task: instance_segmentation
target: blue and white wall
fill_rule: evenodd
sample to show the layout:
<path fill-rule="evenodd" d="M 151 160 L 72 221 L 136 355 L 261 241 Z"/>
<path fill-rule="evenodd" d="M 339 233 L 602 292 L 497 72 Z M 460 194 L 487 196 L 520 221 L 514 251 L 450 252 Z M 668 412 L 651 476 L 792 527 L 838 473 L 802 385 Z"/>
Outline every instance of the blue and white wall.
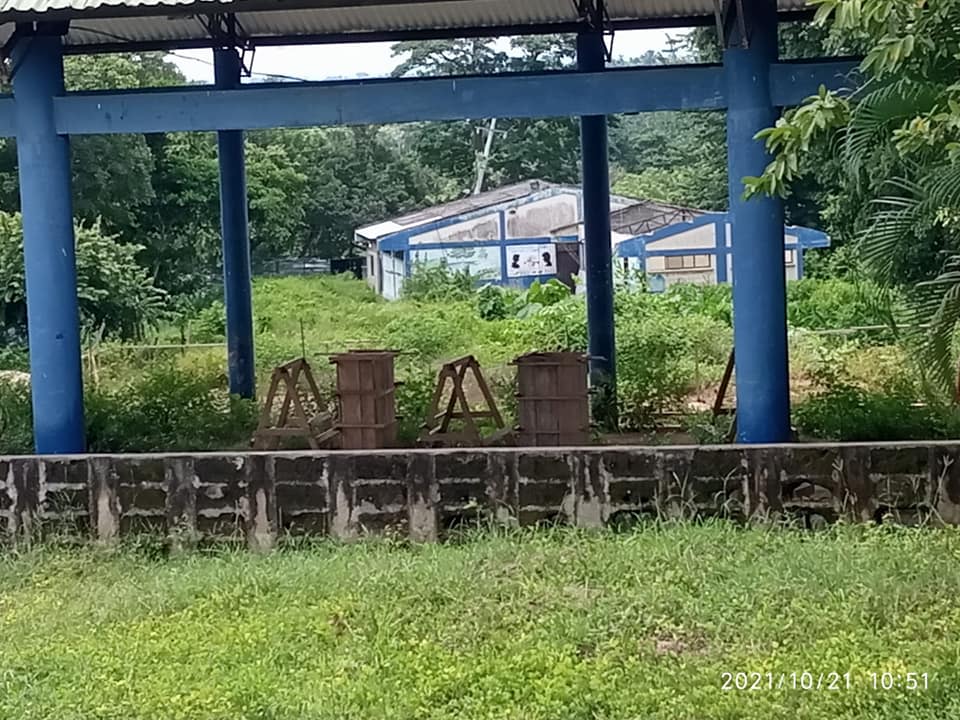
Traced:
<path fill-rule="evenodd" d="M 389 222 L 376 226 L 384 234 L 368 245 L 367 282 L 387 299 L 399 299 L 404 281 L 418 264 L 434 266 L 444 263 L 453 270 L 467 270 L 480 281 L 521 287 L 556 276 L 557 244 L 579 242 L 578 234 L 550 235 L 552 229 L 565 227 L 574 234 L 583 212 L 578 188 L 552 187 L 523 198 L 449 218 L 440 218 L 407 228 Z M 681 282 L 707 284 L 730 281 L 733 271 L 730 223 L 726 213 L 705 213 L 692 221 L 673 224 L 648 234 L 634 237 L 613 231 L 612 236 L 616 257 L 623 267 L 646 272 L 652 290 Z M 784 228 L 784 255 L 787 280 L 803 277 L 803 254 L 806 249 L 830 246 L 826 234 L 807 228 L 788 226 Z M 612 210 L 631 204 L 630 199 L 614 197 L 611 201 Z"/>
<path fill-rule="evenodd" d="M 441 218 L 410 228 L 388 228 L 391 232 L 370 243 L 368 253 L 368 283 L 386 298 L 395 299 L 401 295 L 403 278 L 409 276 L 417 264 L 438 265 L 444 262 L 453 270 L 467 270 L 481 281 L 524 287 L 536 280 L 554 277 L 556 270 L 556 243 L 576 242 L 576 236 L 550 236 L 551 229 L 578 223 L 581 213 L 579 192 L 575 188 L 551 187 L 523 198 L 450 218 Z"/>
<path fill-rule="evenodd" d="M 730 224 L 726 213 L 708 213 L 690 222 L 678 223 L 649 234 L 624 240 L 617 245 L 616 254 L 628 268 L 645 272 L 652 288 L 663 287 L 682 282 L 704 284 L 727 282 L 732 279 L 733 267 Z M 785 226 L 784 231 L 784 258 L 786 279 L 793 280 L 803 276 L 804 250 L 830 246 L 829 237 L 822 232 L 803 227 Z"/>

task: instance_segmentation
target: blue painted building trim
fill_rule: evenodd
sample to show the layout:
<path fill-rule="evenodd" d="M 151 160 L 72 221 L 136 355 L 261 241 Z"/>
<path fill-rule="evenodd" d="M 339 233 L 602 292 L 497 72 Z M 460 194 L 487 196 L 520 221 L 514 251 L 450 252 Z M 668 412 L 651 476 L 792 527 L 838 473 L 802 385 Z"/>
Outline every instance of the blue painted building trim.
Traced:
<path fill-rule="evenodd" d="M 537 244 L 548 244 L 570 242 L 578 242 L 578 236 L 570 235 L 563 235 L 559 236 L 540 236 L 507 238 L 499 240 L 490 240 L 468 241 L 425 243 L 408 246 L 411 254 L 419 250 L 434 250 L 438 249 L 453 250 L 460 248 L 508 246 L 517 246 Z"/>
<path fill-rule="evenodd" d="M 18 166 L 23 232 L 34 438 L 36 452 L 40 454 L 79 453 L 85 451 L 85 430 L 75 247 L 72 200 L 70 148 L 68 138 L 56 134 L 53 98 L 64 91 L 62 48 L 59 36 L 35 35 L 20 38 L 13 47 L 13 87 L 17 95 L 16 112 Z"/>
<path fill-rule="evenodd" d="M 666 256 L 681 256 L 695 254 L 713 256 L 717 282 L 728 282 L 727 259 L 731 249 L 727 244 L 726 229 L 729 220 L 727 213 L 708 213 L 689 222 L 683 222 L 668 226 L 648 234 L 634 237 L 619 243 L 616 252 L 617 257 L 641 258 L 641 268 L 645 268 L 647 257 Z M 784 226 L 784 235 L 794 235 L 798 238 L 796 242 L 783 241 L 783 250 L 795 250 L 797 258 L 797 270 L 798 278 L 803 277 L 803 252 L 808 249 L 830 247 L 830 239 L 828 235 L 815 229 L 798 226 Z M 692 247 L 660 250 L 648 247 L 648 245 L 708 224 L 714 224 L 715 247 Z"/>
<path fill-rule="evenodd" d="M 717 245 L 716 256 L 716 275 L 718 283 L 723 283 L 728 282 L 729 278 L 728 273 L 728 247 L 726 233 L 726 229 L 727 225 L 725 221 L 715 221 L 714 226 L 715 236 Z"/>
<path fill-rule="evenodd" d="M 239 130 L 220 131 L 217 138 L 220 191 L 224 286 L 225 294 L 228 378 L 231 393 L 247 398 L 255 398 L 255 370 L 250 248 L 248 228 L 247 191 L 245 167 L 244 132 Z M 241 69 L 240 58 L 234 48 L 222 48 L 214 50 L 214 65 L 217 86 L 224 89 L 239 86 Z"/>
<path fill-rule="evenodd" d="M 471 119 L 482 117 L 554 117 L 648 111 L 725 109 L 727 102 L 721 67 L 712 65 L 609 69 L 601 73 L 571 71 L 454 78 L 401 78 L 310 83 L 257 83 L 229 90 L 206 86 L 68 93 L 54 100 L 56 132 L 69 135 L 266 129 L 278 127 L 306 127 Z M 791 106 L 816 93 L 821 83 L 838 90 L 855 86 L 853 72 L 859 63 L 852 60 L 830 60 L 775 63 L 768 72 L 776 103 Z M 0 137 L 15 136 L 12 98 L 0 96 Z"/>
<path fill-rule="evenodd" d="M 617 245 L 617 255 L 623 257 L 635 257 L 641 253 L 647 244 L 668 238 L 708 224 L 720 222 L 726 222 L 726 213 L 706 213 L 689 222 L 679 222 L 659 229 L 651 233 L 634 237 L 623 241 Z"/>

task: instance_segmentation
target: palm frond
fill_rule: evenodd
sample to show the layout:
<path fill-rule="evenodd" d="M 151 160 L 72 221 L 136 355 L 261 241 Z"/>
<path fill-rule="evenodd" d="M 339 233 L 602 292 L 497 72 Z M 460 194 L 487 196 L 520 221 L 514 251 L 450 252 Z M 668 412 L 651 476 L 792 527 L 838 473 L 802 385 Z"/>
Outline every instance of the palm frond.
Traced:
<path fill-rule="evenodd" d="M 941 209 L 960 207 L 960 164 L 945 164 L 929 169 L 917 180 L 900 177 L 889 180 L 886 184 L 888 194 L 873 201 L 875 210 L 866 226 L 860 232 L 857 239 L 861 255 L 865 265 L 881 283 L 891 283 L 895 275 L 896 247 L 911 239 L 916 228 L 933 223 Z"/>
<path fill-rule="evenodd" d="M 860 255 L 866 269 L 882 284 L 892 284 L 896 275 L 897 248 L 910 237 L 913 230 L 922 220 L 926 212 L 926 207 L 923 196 L 884 196 L 873 202 L 879 209 L 873 213 L 867 226 L 858 234 L 857 241 Z"/>
<path fill-rule="evenodd" d="M 896 79 L 867 83 L 853 99 L 850 120 L 845 132 L 844 149 L 845 159 L 857 174 L 878 144 L 879 135 L 888 135 L 893 126 L 902 124 L 906 119 L 930 111 L 944 94 L 944 86 L 938 83 L 920 82 L 904 77 Z"/>
<path fill-rule="evenodd" d="M 951 391 L 957 378 L 953 362 L 953 341 L 954 331 L 960 319 L 960 257 L 952 257 L 945 267 L 944 271 L 933 280 L 916 285 L 910 292 L 902 316 L 908 339 L 917 352 L 918 365 L 937 389 L 946 392 Z"/>

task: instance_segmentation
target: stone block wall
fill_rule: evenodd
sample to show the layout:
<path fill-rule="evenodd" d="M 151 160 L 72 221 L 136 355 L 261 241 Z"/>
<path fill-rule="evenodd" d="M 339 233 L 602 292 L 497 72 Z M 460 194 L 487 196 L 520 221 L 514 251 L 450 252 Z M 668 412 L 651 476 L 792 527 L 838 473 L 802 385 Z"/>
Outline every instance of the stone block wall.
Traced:
<path fill-rule="evenodd" d="M 459 523 L 484 520 L 523 525 L 552 521 L 590 528 L 632 517 L 698 518 L 722 516 L 744 521 L 791 519 L 810 526 L 845 518 L 869 523 L 889 517 L 902 522 L 960 523 L 960 443 L 682 447 L 530 448 L 362 452 L 258 453 L 36 457 L 0 457 L 0 527 L 11 537 L 64 533 L 84 535 L 105 542 L 135 531 L 162 532 L 177 544 L 207 539 L 243 539 L 254 549 L 267 549 L 287 535 L 329 535 L 344 539 L 389 532 L 420 541 L 435 541 Z"/>

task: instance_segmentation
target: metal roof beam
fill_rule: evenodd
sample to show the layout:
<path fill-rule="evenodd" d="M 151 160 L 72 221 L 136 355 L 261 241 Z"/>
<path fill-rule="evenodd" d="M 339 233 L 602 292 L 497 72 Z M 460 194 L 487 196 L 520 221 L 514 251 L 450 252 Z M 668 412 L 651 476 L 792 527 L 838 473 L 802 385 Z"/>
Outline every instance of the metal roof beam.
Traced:
<path fill-rule="evenodd" d="M 160 91 L 136 91 L 119 93 L 69 94 L 54 101 L 59 131 L 65 134 L 136 133 L 380 124 L 484 118 L 549 117 L 665 110 L 721 109 L 725 102 L 720 66 L 701 65 L 617 70 L 593 73 L 561 72 L 462 78 L 402 79 L 369 82 L 248 84 L 236 90 L 217 90 L 207 87 Z"/>
<path fill-rule="evenodd" d="M 482 77 L 390 79 L 343 82 L 247 84 L 237 90 L 217 90 L 209 86 L 95 93 L 71 93 L 54 99 L 57 130 L 63 134 L 139 133 L 376 124 L 500 117 L 540 117 L 630 113 L 669 110 L 718 110 L 726 108 L 725 90 L 720 65 L 695 65 L 615 69 L 597 73 L 540 73 Z M 790 106 L 817 92 L 821 84 L 836 90 L 855 87 L 856 60 L 776 63 L 771 68 L 771 93 L 777 106 Z M 15 136 L 13 97 L 0 96 L 0 137 Z"/>

